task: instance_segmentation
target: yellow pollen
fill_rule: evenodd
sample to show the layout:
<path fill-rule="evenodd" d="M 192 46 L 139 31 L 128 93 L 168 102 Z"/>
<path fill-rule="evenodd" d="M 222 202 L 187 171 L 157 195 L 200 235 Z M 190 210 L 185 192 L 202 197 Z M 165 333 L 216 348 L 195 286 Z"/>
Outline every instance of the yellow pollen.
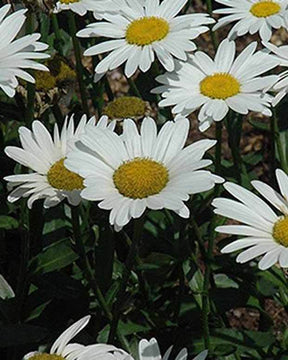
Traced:
<path fill-rule="evenodd" d="M 66 4 L 79 2 L 81 0 L 60 0 L 60 3 Z"/>
<path fill-rule="evenodd" d="M 65 360 L 62 356 L 54 354 L 40 353 L 38 354 L 37 354 L 29 358 L 29 360 Z"/>
<path fill-rule="evenodd" d="M 103 113 L 106 115 L 111 119 L 124 118 L 132 118 L 141 116 L 145 116 L 146 108 L 146 104 L 142 99 L 135 97 L 123 96 L 111 102 L 104 108 Z"/>
<path fill-rule="evenodd" d="M 227 73 L 216 73 L 206 77 L 200 83 L 200 92 L 204 95 L 213 99 L 220 99 L 224 100 L 228 98 L 238 94 L 240 91 L 240 84 L 236 78 L 231 75 Z"/>
<path fill-rule="evenodd" d="M 63 158 L 58 161 L 54 164 L 51 167 L 48 172 L 47 177 L 49 184 L 54 188 L 67 191 L 80 190 L 84 188 L 83 183 L 83 178 L 67 169 L 64 165 L 64 161 L 65 159 Z"/>
<path fill-rule="evenodd" d="M 274 224 L 273 231 L 273 237 L 276 242 L 284 246 L 284 247 L 288 247 L 288 216 L 284 217 L 283 217 Z"/>
<path fill-rule="evenodd" d="M 148 158 L 136 158 L 132 160 L 124 163 L 114 172 L 113 179 L 115 185 L 118 190 L 123 196 L 134 199 L 141 199 L 160 193 L 167 184 L 169 180 L 169 175 L 168 171 L 164 165 Z"/>
<path fill-rule="evenodd" d="M 126 30 L 126 39 L 128 43 L 134 45 L 143 46 L 151 44 L 154 42 L 159 41 L 163 39 L 168 35 L 170 28 L 169 23 L 165 19 L 153 16 L 151 17 L 145 17 L 135 20 L 129 24 Z"/>
<path fill-rule="evenodd" d="M 276 2 L 267 0 L 268 1 L 261 1 L 252 5 L 251 9 L 250 7 L 250 12 L 256 17 L 260 18 L 267 17 L 277 14 L 281 10 L 281 6 L 277 3 Z"/>

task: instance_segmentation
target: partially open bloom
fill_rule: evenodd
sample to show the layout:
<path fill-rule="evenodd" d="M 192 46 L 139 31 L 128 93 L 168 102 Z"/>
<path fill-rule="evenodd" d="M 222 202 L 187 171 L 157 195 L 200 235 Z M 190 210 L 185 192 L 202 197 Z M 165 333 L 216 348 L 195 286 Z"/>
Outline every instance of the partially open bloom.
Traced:
<path fill-rule="evenodd" d="M 170 347 L 165 353 L 163 357 L 161 355 L 157 340 L 153 338 L 149 340 L 149 341 L 145 339 L 142 339 L 139 344 L 139 359 L 142 360 L 168 360 L 172 350 L 173 346 Z M 178 354 L 175 359 L 176 360 L 187 360 L 188 354 L 187 349 L 183 348 Z M 205 360 L 209 351 L 205 350 L 198 355 L 192 360 Z"/>
<path fill-rule="evenodd" d="M 75 343 L 69 344 L 70 340 L 72 340 L 88 323 L 91 317 L 89 315 L 84 317 L 75 323 L 62 333 L 54 343 L 51 348 L 50 353 L 43 353 L 35 351 L 28 354 L 24 356 L 23 360 L 75 360 L 86 359 L 81 356 L 83 352 L 86 348 L 83 345 Z"/>
<path fill-rule="evenodd" d="M 278 29 L 281 27 L 287 27 L 288 13 L 288 0 L 216 0 L 217 2 L 228 7 L 226 8 L 213 11 L 216 14 L 222 14 L 227 15 L 219 19 L 217 24 L 213 27 L 213 31 L 217 29 L 233 22 L 237 22 L 230 31 L 228 37 L 233 38 L 244 35 L 247 33 L 254 34 L 258 32 L 262 40 L 269 41 L 272 35 L 272 29 Z"/>
<path fill-rule="evenodd" d="M 46 59 L 50 57 L 48 55 L 40 52 L 47 49 L 48 45 L 38 41 L 41 36 L 39 33 L 30 34 L 16 40 L 15 39 L 22 27 L 26 19 L 25 14 L 27 10 L 21 10 L 17 11 L 12 14 L 7 16 L 10 9 L 10 5 L 5 5 L 0 8 L 0 32 L 1 36 L 0 47 L 0 87 L 9 97 L 13 97 L 15 94 L 15 88 L 17 87 L 18 83 L 17 77 L 29 82 L 34 83 L 34 78 L 25 70 L 30 69 L 48 71 L 47 67 L 35 61 L 37 59 Z"/>
<path fill-rule="evenodd" d="M 123 121 L 123 136 L 98 128 L 89 126 L 77 145 L 77 149 L 69 154 L 65 163 L 68 169 L 78 174 L 85 179 L 84 183 L 85 189 L 80 193 L 83 198 L 92 201 L 102 201 L 98 204 L 101 209 L 110 210 L 110 223 L 117 231 L 124 226 L 133 218 L 139 218 L 147 208 L 156 210 L 166 208 L 174 211 L 183 218 L 189 218 L 189 210 L 183 202 L 189 200 L 189 194 L 195 194 L 212 189 L 216 183 L 222 182 L 222 178 L 212 174 L 206 170 L 200 170 L 210 165 L 212 161 L 202 159 L 205 152 L 216 144 L 214 140 L 201 140 L 183 149 L 188 135 L 189 123 L 188 119 L 181 119 L 177 122 L 169 121 L 165 123 L 158 135 L 156 124 L 152 118 L 146 117 L 142 124 L 140 134 L 134 122 L 130 118 Z"/>
<path fill-rule="evenodd" d="M 214 212 L 225 217 L 232 219 L 244 224 L 245 225 L 226 225 L 217 227 L 216 231 L 223 233 L 234 235 L 244 236 L 245 237 L 235 241 L 224 247 L 221 251 L 223 254 L 245 249 L 237 256 L 236 261 L 240 263 L 245 263 L 258 257 L 264 255 L 258 265 L 261 270 L 267 269 L 278 262 L 281 267 L 288 267 L 288 175 L 278 168 L 276 175 L 281 194 L 265 183 L 260 181 L 252 181 L 253 187 L 278 211 L 276 212 L 264 201 L 260 197 L 240 186 L 233 183 L 225 183 L 224 187 L 229 193 L 235 197 L 238 201 L 226 198 L 218 198 L 214 200 L 212 204 L 215 208 Z"/>
<path fill-rule="evenodd" d="M 257 45 L 256 41 L 250 44 L 235 59 L 236 47 L 235 42 L 225 39 L 219 46 L 214 60 L 201 51 L 197 51 L 187 62 L 178 62 L 174 72 L 158 76 L 157 79 L 162 85 L 151 91 L 157 93 L 161 93 L 164 99 L 160 101 L 159 106 L 166 106 L 175 105 L 171 112 L 185 116 L 201 108 L 198 117 L 200 130 L 204 131 L 210 126 L 213 121 L 220 121 L 225 117 L 228 112 L 229 108 L 240 114 L 247 114 L 249 110 L 260 112 L 264 115 L 271 116 L 270 103 L 272 97 L 262 92 L 272 86 L 278 79 L 278 75 L 260 76 L 278 65 L 280 61 L 274 56 L 268 54 L 267 51 L 259 51 L 255 52 Z"/>
<path fill-rule="evenodd" d="M 141 71 L 145 72 L 150 69 L 151 65 L 154 61 L 156 55 L 166 70 L 171 72 L 174 68 L 174 57 L 185 61 L 187 58 L 187 52 L 195 50 L 196 46 L 191 40 L 195 39 L 202 33 L 208 30 L 207 25 L 215 22 L 206 14 L 202 13 L 177 16 L 188 0 L 165 0 L 160 3 L 159 0 L 147 1 L 144 4 L 138 0 L 132 1 L 122 1 L 123 5 L 120 12 L 116 14 L 104 14 L 103 17 L 106 21 L 90 24 L 84 29 L 78 32 L 78 37 L 104 37 L 112 39 L 98 44 L 85 51 L 84 55 L 89 56 L 93 56 L 107 52 L 111 52 L 96 67 L 95 71 L 98 75 L 114 69 L 126 62 L 125 69 L 125 74 L 129 77 L 133 75 L 139 66 Z"/>
<path fill-rule="evenodd" d="M 112 1 L 106 0 L 61 0 L 56 3 L 54 10 L 54 14 L 60 12 L 64 10 L 70 10 L 78 14 L 78 15 L 83 16 L 88 12 L 86 11 L 93 11 L 95 17 L 101 19 L 104 12 L 109 11 L 114 11 L 115 9 L 115 5 L 114 7 Z"/>
<path fill-rule="evenodd" d="M 4 178 L 9 182 L 9 187 L 16 187 L 8 196 L 8 201 L 14 202 L 23 197 L 29 197 L 27 204 L 30 209 L 34 201 L 40 199 L 45 199 L 44 203 L 44 207 L 51 207 L 56 205 L 66 198 L 71 205 L 77 205 L 81 202 L 80 192 L 83 188 L 83 179 L 78 175 L 65 168 L 64 161 L 67 155 L 74 147 L 75 142 L 78 141 L 88 123 L 91 128 L 95 126 L 95 118 L 91 118 L 88 122 L 84 115 L 75 130 L 73 115 L 70 119 L 66 119 L 60 135 L 57 124 L 54 127 L 54 136 L 52 137 L 44 125 L 38 121 L 34 121 L 32 125 L 32 131 L 25 127 L 20 127 L 19 132 L 20 140 L 22 148 L 10 146 L 5 148 L 5 153 L 11 158 L 20 164 L 34 171 L 27 174 L 12 175 Z M 98 128 L 105 128 L 114 129 L 115 123 L 113 122 L 108 125 L 108 118 L 103 116 L 97 124 Z"/>
<path fill-rule="evenodd" d="M 131 96 L 124 96 L 117 98 L 108 104 L 104 108 L 102 113 L 107 116 L 111 119 L 119 120 L 123 120 L 126 118 L 130 118 L 136 120 L 141 119 L 149 115 L 150 109 L 149 103 L 137 97 Z"/>
<path fill-rule="evenodd" d="M 273 88 L 277 93 L 277 94 L 272 101 L 272 105 L 275 106 L 279 103 L 288 92 L 288 70 L 285 71 L 279 74 L 279 76 L 278 80 L 273 87 Z M 287 68 L 288 66 L 288 50 L 287 45 L 282 46 L 278 47 L 271 43 L 263 43 L 265 47 L 275 54 L 279 59 L 280 63 L 279 65 Z"/>

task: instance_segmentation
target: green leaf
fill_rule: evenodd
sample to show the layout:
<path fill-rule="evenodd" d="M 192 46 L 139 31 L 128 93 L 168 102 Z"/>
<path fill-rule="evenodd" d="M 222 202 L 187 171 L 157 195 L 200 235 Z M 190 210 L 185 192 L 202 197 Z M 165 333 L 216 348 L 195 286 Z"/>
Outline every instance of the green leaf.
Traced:
<path fill-rule="evenodd" d="M 54 271 L 65 267 L 69 265 L 78 259 L 78 255 L 75 253 L 71 247 L 71 242 L 69 238 L 66 238 L 56 242 L 49 246 L 41 253 L 31 260 L 31 266 L 35 273 L 45 273 Z"/>
<path fill-rule="evenodd" d="M 3 299 L 7 299 L 14 298 L 15 296 L 15 294 L 12 288 L 11 287 L 2 275 L 0 275 L 0 298 Z"/>
<path fill-rule="evenodd" d="M 270 129 L 269 124 L 265 123 L 264 122 L 252 119 L 249 119 L 248 122 L 256 129 L 263 131 L 270 131 Z"/>
<path fill-rule="evenodd" d="M 204 277 L 202 273 L 198 268 L 193 274 L 189 259 L 183 263 L 183 270 L 186 277 L 189 283 L 189 286 L 193 293 L 193 296 L 196 302 L 200 309 L 202 309 L 202 296 L 204 281 Z"/>
<path fill-rule="evenodd" d="M 17 220 L 12 217 L 3 215 L 0 215 L 0 229 L 10 230 L 13 229 L 17 229 L 19 225 Z"/>

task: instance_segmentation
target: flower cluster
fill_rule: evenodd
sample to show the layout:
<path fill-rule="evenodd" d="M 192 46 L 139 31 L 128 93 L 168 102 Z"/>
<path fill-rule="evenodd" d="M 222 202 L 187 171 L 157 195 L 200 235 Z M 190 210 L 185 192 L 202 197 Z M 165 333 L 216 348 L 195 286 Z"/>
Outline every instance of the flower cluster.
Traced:
<path fill-rule="evenodd" d="M 55 46 L 46 53 L 48 45 L 40 41 L 41 34 L 32 32 L 37 25 L 29 18 L 30 29 L 22 36 L 23 24 L 32 13 L 26 9 L 15 10 L 9 4 L 0 7 L 0 87 L 5 97 L 16 98 L 9 101 L 26 106 L 26 112 L 33 114 L 18 129 L 20 145 L 10 144 L 4 148 L 5 154 L 17 163 L 16 174 L 4 176 L 9 191 L 8 202 L 13 203 L 27 197 L 27 209 L 32 209 L 35 201 L 42 200 L 45 210 L 66 203 L 73 214 L 74 209 L 89 207 L 89 202 L 95 202 L 99 213 L 106 215 L 112 230 L 119 232 L 131 222 L 139 224 L 135 219 L 143 219 L 149 210 L 169 210 L 191 225 L 195 226 L 193 203 L 196 193 L 203 201 L 203 208 L 213 207 L 213 222 L 220 214 L 222 223 L 215 228 L 216 232 L 242 237 L 225 245 L 220 251 L 224 254 L 238 251 L 236 263 L 252 263 L 261 257 L 258 264 L 259 270 L 266 270 L 275 264 L 282 268 L 288 268 L 288 162 L 279 133 L 276 107 L 288 93 L 288 70 L 278 70 L 288 67 L 288 45 L 273 44 L 273 30 L 288 30 L 288 0 L 216 0 L 217 9 L 208 13 L 192 12 L 188 0 L 59 0 L 53 6 L 52 22 L 55 28 L 55 37 L 44 31 L 47 43 Z M 280 192 L 247 172 L 239 150 L 243 117 L 252 113 L 261 119 L 270 117 L 274 156 L 270 178 L 275 175 Z M 68 342 L 89 324 L 90 316 L 86 316 L 68 328 L 53 344 L 49 353 L 38 351 L 27 354 L 23 360 L 92 360 L 98 356 L 106 360 L 134 360 L 128 352 L 106 344 L 82 345 Z M 84 114 L 78 115 L 76 104 L 61 123 L 61 109 L 54 104 L 47 106 L 49 114 L 39 120 L 34 119 L 34 98 L 40 88 L 55 89 L 59 80 L 77 76 Z M 63 61 L 66 55 L 57 17 L 65 16 L 65 12 L 69 14 L 70 33 L 74 47 L 75 63 Z M 116 70 L 126 79 L 134 96 L 123 95 L 113 100 L 113 91 L 110 87 L 110 71 Z M 157 341 L 153 338 L 139 342 L 139 360 L 162 359 Z M 224 167 L 226 159 L 221 159 L 221 133 L 223 124 L 227 130 L 233 162 L 231 167 Z M 46 64 L 51 54 L 62 66 L 66 75 L 53 78 Z M 35 87 L 19 101 L 20 87 L 25 88 L 25 82 L 36 83 Z M 210 272 L 209 263 L 204 282 L 203 310 L 208 292 Z M 82 244 L 79 257 L 83 256 L 89 283 L 89 261 L 86 257 L 86 247 Z M 134 78 L 140 82 L 148 78 L 143 97 L 135 84 Z M 4 294 L 15 294 L 5 279 L 0 278 Z M 208 47 L 203 50 L 203 44 L 210 31 L 215 53 Z M 214 244 L 210 242 L 204 260 L 210 261 Z M 198 130 L 191 126 L 196 115 L 199 131 L 196 141 L 190 141 Z M 187 350 L 182 349 L 175 360 L 187 360 Z M 80 42 L 86 47 L 83 53 L 88 65 L 84 72 Z M 247 34 L 251 41 L 238 44 L 239 38 Z M 87 118 L 93 105 L 99 116 Z M 204 360 L 209 352 L 203 351 L 194 360 Z M 216 33 L 227 36 L 218 43 Z M 74 30 L 79 18 L 83 28 Z M 215 136 L 205 131 L 215 127 Z M 162 358 L 168 360 L 172 348 Z M 99 94 L 105 88 L 108 97 Z M 215 147 L 215 158 L 210 152 Z M 202 238 L 201 249 L 206 249 Z M 231 223 L 223 224 L 226 217 Z M 277 155 L 274 142 L 278 142 Z M 150 106 L 147 99 L 155 102 Z M 106 75 L 105 81 L 98 83 Z M 104 104 L 109 97 L 109 104 Z"/>

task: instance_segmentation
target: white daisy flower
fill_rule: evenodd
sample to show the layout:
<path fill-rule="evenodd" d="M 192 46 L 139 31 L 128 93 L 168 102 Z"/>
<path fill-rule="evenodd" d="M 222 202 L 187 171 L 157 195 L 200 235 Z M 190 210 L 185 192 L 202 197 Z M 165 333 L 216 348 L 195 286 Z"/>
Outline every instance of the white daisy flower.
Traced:
<path fill-rule="evenodd" d="M 106 37 L 112 39 L 91 47 L 83 53 L 87 56 L 93 56 L 107 52 L 111 52 L 96 67 L 95 71 L 98 75 L 114 69 L 126 62 L 125 69 L 125 73 L 127 77 L 131 77 L 136 71 L 138 67 L 144 72 L 148 71 L 155 59 L 155 54 L 161 63 L 168 72 L 174 70 L 174 57 L 184 61 L 187 59 L 187 52 L 195 50 L 196 46 L 191 40 L 195 39 L 202 33 L 208 30 L 207 25 L 215 22 L 207 14 L 201 13 L 176 16 L 187 2 L 187 0 L 165 0 L 161 2 L 158 0 L 147 0 L 144 4 L 138 0 L 125 0 L 126 7 L 124 3 L 119 14 L 105 14 L 103 17 L 106 21 L 90 24 L 84 29 L 78 32 L 78 37 Z"/>
<path fill-rule="evenodd" d="M 7 15 L 11 7 L 10 5 L 5 5 L 0 8 L 0 87 L 9 97 L 13 97 L 15 94 L 15 89 L 18 85 L 17 77 L 34 84 L 35 80 L 25 69 L 32 69 L 45 71 L 49 71 L 47 67 L 33 60 L 36 59 L 46 59 L 50 57 L 48 54 L 41 53 L 39 52 L 47 49 L 48 45 L 38 41 L 40 39 L 41 35 L 37 33 L 25 36 L 16 40 L 15 39 L 17 35 L 20 31 L 26 19 L 25 14 L 27 10 L 23 9 L 15 12 L 11 15 Z"/>
<path fill-rule="evenodd" d="M 93 201 L 102 201 L 98 204 L 101 209 L 110 210 L 110 223 L 118 231 L 133 218 L 139 218 L 147 208 L 156 210 L 165 208 L 172 210 L 182 217 L 189 218 L 189 210 L 183 202 L 189 200 L 189 194 L 195 194 L 212 189 L 216 183 L 222 182 L 222 178 L 212 174 L 207 170 L 199 170 L 210 165 L 212 161 L 202 159 L 205 152 L 217 143 L 213 140 L 201 140 L 183 149 L 189 130 L 189 122 L 186 118 L 175 122 L 169 121 L 164 124 L 158 135 L 155 121 L 147 116 L 143 121 L 139 135 L 136 124 L 130 119 L 124 120 L 123 127 L 124 131 L 122 136 L 97 128 L 87 127 L 87 131 L 81 138 L 76 150 L 70 153 L 65 162 L 65 166 L 85 179 L 84 184 L 85 188 L 80 195 L 85 199 Z"/>
<path fill-rule="evenodd" d="M 64 161 L 68 152 L 72 150 L 76 141 L 77 141 L 87 125 L 92 128 L 95 124 L 95 118 L 91 118 L 88 122 L 84 115 L 75 130 L 73 115 L 69 120 L 66 118 L 60 135 L 57 124 L 54 127 L 54 135 L 53 139 L 44 125 L 38 121 L 34 121 L 32 125 L 32 131 L 25 127 L 19 127 L 19 134 L 22 148 L 11 146 L 5 147 L 5 153 L 11 158 L 20 164 L 34 171 L 32 173 L 8 176 L 3 179 L 9 182 L 8 187 L 16 187 L 8 196 L 8 202 L 14 202 L 23 197 L 29 197 L 27 204 L 30 209 L 34 201 L 40 199 L 45 199 L 44 203 L 44 207 L 48 208 L 56 205 L 66 198 L 71 205 L 78 205 L 81 200 L 80 193 L 83 188 L 83 179 L 78 175 L 67 170 L 64 166 Z M 113 130 L 115 126 L 115 122 L 111 122 L 108 126 L 108 118 L 103 116 L 97 124 L 98 128 L 104 129 L 108 128 Z"/>
<path fill-rule="evenodd" d="M 56 3 L 54 10 L 54 13 L 58 13 L 64 10 L 70 10 L 76 13 L 81 16 L 83 16 L 89 11 L 93 11 L 96 19 L 102 19 L 105 12 L 110 12 L 115 11 L 115 7 L 111 1 L 107 0 L 61 0 Z"/>
<path fill-rule="evenodd" d="M 226 246 L 220 251 L 223 253 L 228 253 L 244 249 L 246 249 L 237 256 L 236 261 L 243 264 L 264 254 L 258 265 L 261 270 L 267 269 L 279 261 L 280 267 L 288 267 L 288 176 L 282 170 L 278 169 L 276 175 L 281 194 L 280 194 L 268 185 L 260 181 L 252 181 L 253 186 L 274 208 L 278 210 L 277 213 L 259 197 L 251 192 L 240 186 L 233 183 L 225 183 L 224 188 L 239 201 L 225 198 L 218 198 L 213 201 L 212 205 L 216 207 L 215 213 L 240 222 L 245 225 L 226 225 L 217 227 L 216 231 L 227 234 L 244 236 L 244 238 L 237 240 Z"/>
<path fill-rule="evenodd" d="M 284 96 L 288 94 L 288 70 L 287 70 L 279 74 L 279 78 L 276 84 L 273 86 L 273 90 L 277 91 L 277 95 L 273 98 L 272 103 L 273 106 L 276 106 L 284 97 Z M 288 49 L 287 45 L 278 47 L 273 44 L 263 42 L 263 45 L 279 57 L 280 64 L 279 65 L 284 67 L 288 67 Z"/>
<path fill-rule="evenodd" d="M 84 317 L 75 323 L 62 333 L 54 343 L 51 348 L 50 353 L 31 352 L 24 356 L 23 360 L 76 360 L 85 359 L 81 355 L 86 348 L 82 345 L 76 343 L 68 344 L 70 340 L 74 338 L 88 323 L 91 317 L 90 315 Z"/>
<path fill-rule="evenodd" d="M 230 23 L 237 21 L 230 31 L 228 37 L 233 38 L 244 35 L 247 33 L 254 34 L 258 32 L 263 41 L 268 41 L 272 35 L 272 29 L 278 29 L 281 27 L 287 27 L 288 11 L 287 12 L 288 4 L 288 0 L 215 0 L 219 3 L 230 7 L 213 11 L 216 14 L 221 14 L 228 15 L 221 18 L 213 28 L 214 31 Z"/>
<path fill-rule="evenodd" d="M 274 56 L 269 54 L 264 50 L 255 52 L 257 45 L 256 41 L 250 44 L 235 59 L 236 47 L 235 42 L 225 39 L 219 46 L 214 60 L 201 51 L 197 51 L 187 62 L 178 62 L 174 72 L 161 75 L 155 79 L 164 85 L 152 90 L 153 93 L 160 93 L 164 99 L 160 101 L 159 106 L 166 106 L 175 105 L 171 111 L 176 114 L 179 113 L 186 116 L 201 107 L 198 117 L 200 130 L 204 131 L 209 128 L 213 121 L 220 121 L 227 115 L 229 108 L 240 114 L 247 114 L 249 110 L 260 112 L 264 115 L 271 116 L 270 103 L 272 97 L 267 94 L 262 94 L 264 90 L 274 84 L 278 80 L 278 75 L 263 76 L 259 76 L 278 65 L 280 61 Z"/>
<path fill-rule="evenodd" d="M 153 338 L 149 340 L 149 341 L 145 339 L 142 339 L 139 344 L 139 359 L 142 360 L 168 360 L 172 350 L 173 346 L 170 347 L 165 353 L 163 357 L 162 358 L 161 354 L 157 340 Z M 187 349 L 183 348 L 178 354 L 175 359 L 176 360 L 187 360 L 188 354 Z M 192 360 L 205 360 L 208 354 L 208 353 L 207 349 L 198 355 Z"/>

